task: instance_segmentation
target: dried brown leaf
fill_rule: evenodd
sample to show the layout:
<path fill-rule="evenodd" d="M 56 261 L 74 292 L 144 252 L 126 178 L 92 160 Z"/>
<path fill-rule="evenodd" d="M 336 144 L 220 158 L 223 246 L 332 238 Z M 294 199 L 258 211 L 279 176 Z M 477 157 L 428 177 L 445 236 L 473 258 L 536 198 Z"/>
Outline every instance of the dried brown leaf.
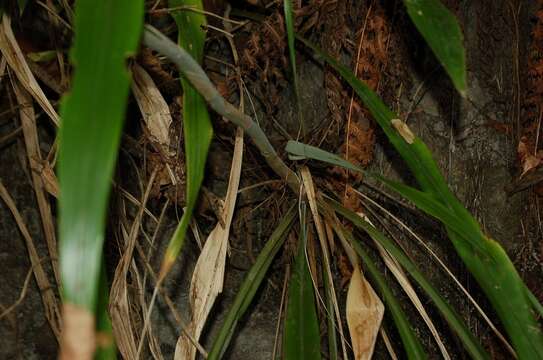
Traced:
<path fill-rule="evenodd" d="M 409 144 L 413 143 L 415 139 L 415 136 L 406 123 L 399 119 L 391 119 L 391 124 L 405 141 Z"/>
<path fill-rule="evenodd" d="M 222 217 L 224 221 L 224 226 L 219 221 L 207 239 L 197 262 L 192 278 L 190 292 L 190 297 L 192 317 L 188 330 L 194 339 L 198 340 L 200 336 L 209 314 L 218 295 L 222 292 L 229 235 L 240 181 L 243 147 L 243 132 L 239 127 L 236 136 L 235 145 L 228 186 Z M 190 360 L 195 358 L 196 348 L 188 337 L 183 334 L 178 338 L 174 360 Z"/>
<path fill-rule="evenodd" d="M 32 98 L 28 92 L 20 86 L 17 80 L 14 79 L 13 86 L 17 100 L 19 104 L 19 112 L 26 150 L 27 155 L 31 168 L 35 168 L 35 163 L 43 163 L 39 145 L 38 133 L 36 125 L 36 119 L 32 103 Z M 56 282 L 60 285 L 60 275 L 58 267 L 57 240 L 56 242 L 55 224 L 46 190 L 46 186 L 41 176 L 34 171 L 31 171 L 33 185 L 39 209 L 46 241 Z"/>
<path fill-rule="evenodd" d="M 168 105 L 152 79 L 146 71 L 137 64 L 132 65 L 133 81 L 131 85 L 135 97 L 149 133 L 154 141 L 155 141 L 162 147 L 165 154 L 169 154 L 170 140 L 169 131 L 172 119 Z"/>
<path fill-rule="evenodd" d="M 11 27 L 11 19 L 5 12 L 2 16 L 2 23 L 0 26 L 0 50 L 9 65 L 22 85 L 32 96 L 36 101 L 49 116 L 55 125 L 59 126 L 59 116 L 43 92 L 32 73 L 20 48 L 16 40 Z"/>
<path fill-rule="evenodd" d="M 113 330 L 118 348 L 123 357 L 127 359 L 137 359 L 138 348 L 135 336 L 137 329 L 135 324 L 131 315 L 131 303 L 128 294 L 128 287 L 127 276 L 131 265 L 133 261 L 133 255 L 137 239 L 141 226 L 141 222 L 149 194 L 155 180 L 156 174 L 155 170 L 151 176 L 136 216 L 131 226 L 130 231 L 124 238 L 126 239 L 124 251 L 116 268 L 110 292 L 109 307 Z"/>
<path fill-rule="evenodd" d="M 13 199 L 0 179 L 0 196 L 12 214 L 26 243 L 27 249 L 34 274 L 41 295 L 46 317 L 54 334 L 58 341 L 60 338 L 60 321 L 61 317 L 58 303 L 52 287 L 48 279 L 48 277 L 40 261 L 39 255 L 29 231 Z"/>
<path fill-rule="evenodd" d="M 352 275 L 347 295 L 346 314 L 347 312 L 347 322 L 351 338 L 354 356 L 355 360 L 362 360 L 371 359 L 373 352 L 376 340 L 384 313 L 384 306 L 379 298 L 371 286 L 363 276 L 358 265 L 356 265 Z"/>

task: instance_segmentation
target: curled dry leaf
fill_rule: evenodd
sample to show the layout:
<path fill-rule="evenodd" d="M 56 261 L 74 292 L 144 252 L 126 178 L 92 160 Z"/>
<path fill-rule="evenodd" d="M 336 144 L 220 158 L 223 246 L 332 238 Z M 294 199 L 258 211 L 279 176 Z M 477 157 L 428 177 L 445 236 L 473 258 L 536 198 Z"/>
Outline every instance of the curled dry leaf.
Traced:
<path fill-rule="evenodd" d="M 48 115 L 55 125 L 59 126 L 59 116 L 47 98 L 38 84 L 28 65 L 22 52 L 16 40 L 11 27 L 11 20 L 9 16 L 4 13 L 2 16 L 2 22 L 0 25 L 0 49 L 9 66 L 14 72 L 24 88 L 29 92 L 36 101 Z"/>
<path fill-rule="evenodd" d="M 543 153 L 541 150 L 534 154 L 534 151 L 530 151 L 535 146 L 529 146 L 526 137 L 522 137 L 517 148 L 517 154 L 521 163 L 522 169 L 521 177 L 523 176 L 531 170 L 538 167 L 541 163 L 543 158 Z"/>
<path fill-rule="evenodd" d="M 383 304 L 373 289 L 363 276 L 359 266 L 355 265 L 348 290 L 346 310 L 347 314 L 347 322 L 351 338 L 354 355 L 356 360 L 360 360 L 371 359 L 373 352 L 376 340 L 384 313 L 384 306 Z"/>
<path fill-rule="evenodd" d="M 133 78 L 132 89 L 147 128 L 153 140 L 162 146 L 165 153 L 169 153 L 170 138 L 169 137 L 169 131 L 172 119 L 168 105 L 149 74 L 138 64 L 134 64 L 132 67 Z"/>
<path fill-rule="evenodd" d="M 410 129 L 406 123 L 399 119 L 392 119 L 391 122 L 392 126 L 397 130 L 400 135 L 408 144 L 412 144 L 415 140 L 415 136 Z"/>
<path fill-rule="evenodd" d="M 131 85 L 133 93 L 143 117 L 145 125 L 151 141 L 157 145 L 162 156 L 170 157 L 174 155 L 170 150 L 170 143 L 169 130 L 172 122 L 172 118 L 169 107 L 150 75 L 137 63 L 132 66 L 133 81 Z M 176 179 L 175 173 L 168 163 L 162 169 L 158 177 L 158 185 L 164 185 L 170 183 L 176 185 L 178 181 Z M 160 163 L 165 163 L 161 158 Z"/>
<path fill-rule="evenodd" d="M 58 198 L 60 192 L 59 187 L 58 181 L 54 172 L 54 171 L 49 162 L 45 161 L 39 165 L 39 173 L 41 177 L 46 191 L 51 195 L 56 198 Z"/>
<path fill-rule="evenodd" d="M 228 188 L 222 216 L 224 223 L 218 222 L 207 239 L 196 265 L 191 282 L 190 297 L 192 316 L 188 330 L 196 341 L 200 336 L 209 314 L 218 295 L 222 292 L 223 287 L 225 266 L 229 235 L 240 181 L 243 145 L 243 132 L 239 127 L 236 136 L 234 154 L 232 162 Z M 178 338 L 174 360 L 194 360 L 197 350 L 188 337 L 183 334 Z"/>

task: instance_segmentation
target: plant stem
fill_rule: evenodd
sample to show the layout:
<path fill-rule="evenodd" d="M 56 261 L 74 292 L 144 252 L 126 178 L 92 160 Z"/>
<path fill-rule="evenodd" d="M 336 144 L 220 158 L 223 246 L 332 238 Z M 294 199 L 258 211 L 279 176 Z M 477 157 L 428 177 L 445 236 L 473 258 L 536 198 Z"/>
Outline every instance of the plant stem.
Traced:
<path fill-rule="evenodd" d="M 165 56 L 177 66 L 179 70 L 194 87 L 201 94 L 212 109 L 238 126 L 240 126 L 252 140 L 268 164 L 291 188 L 294 192 L 299 192 L 300 181 L 297 176 L 283 161 L 279 156 L 258 124 L 248 115 L 243 113 L 223 98 L 214 86 L 198 63 L 190 56 L 188 52 L 176 44 L 158 30 L 150 25 L 146 25 L 143 36 L 143 44 Z"/>

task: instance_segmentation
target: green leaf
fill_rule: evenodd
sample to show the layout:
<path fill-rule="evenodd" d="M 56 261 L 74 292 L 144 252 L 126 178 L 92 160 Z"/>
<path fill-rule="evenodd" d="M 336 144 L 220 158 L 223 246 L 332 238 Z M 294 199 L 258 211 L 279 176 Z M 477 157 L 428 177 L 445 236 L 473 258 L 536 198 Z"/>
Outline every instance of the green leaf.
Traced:
<path fill-rule="evenodd" d="M 300 130 L 303 134 L 305 132 L 303 120 L 303 116 L 301 108 L 301 99 L 299 89 L 296 62 L 295 39 L 293 11 L 292 0 L 284 0 L 284 12 L 288 46 L 290 63 L 291 67 L 293 84 L 294 88 L 297 106 L 298 114 L 298 119 L 300 123 Z"/>
<path fill-rule="evenodd" d="M 143 0 L 79 0 L 76 4 L 75 31 L 74 45 L 71 51 L 71 59 L 75 69 L 72 91 L 64 98 L 61 107 L 60 147 L 58 169 L 61 192 L 59 202 L 60 265 L 63 285 L 64 301 L 81 307 L 93 313 L 95 309 L 102 256 L 107 205 L 125 112 L 130 77 L 126 68 L 127 57 L 136 51 L 143 24 Z"/>
<path fill-rule="evenodd" d="M 407 318 L 398 301 L 397 296 L 394 295 L 381 273 L 374 263 L 372 259 L 359 242 L 355 240 L 352 234 L 338 224 L 333 223 L 334 229 L 349 240 L 354 249 L 362 259 L 364 267 L 367 269 L 367 273 L 377 288 L 379 292 L 385 301 L 386 309 L 391 314 L 405 349 L 408 359 L 424 359 L 428 358 L 419 340 L 416 336 Z"/>
<path fill-rule="evenodd" d="M 285 150 L 289 155 L 289 159 L 293 160 L 312 159 L 322 161 L 334 165 L 340 166 L 351 170 L 360 172 L 364 173 L 363 169 L 357 166 L 337 155 L 326 151 L 319 148 L 296 141 L 290 139 L 287 143 Z"/>
<path fill-rule="evenodd" d="M 289 211 L 285 214 L 277 227 L 258 256 L 254 264 L 248 272 L 243 281 L 220 329 L 218 334 L 215 338 L 211 349 L 208 355 L 208 360 L 214 360 L 221 359 L 228 347 L 235 330 L 237 324 L 251 303 L 258 289 L 262 282 L 267 271 L 270 266 L 273 259 L 281 247 L 295 218 L 296 212 L 294 207 L 291 207 Z"/>
<path fill-rule="evenodd" d="M 289 283 L 287 308 L 284 329 L 284 359 L 289 360 L 317 360 L 321 358 L 320 349 L 320 342 L 319 325 L 315 305 L 315 296 L 307 259 L 306 256 L 307 226 L 305 220 L 305 211 L 302 211 L 300 218 L 300 240 L 298 246 L 298 251 L 295 260 L 292 275 Z"/>
<path fill-rule="evenodd" d="M 183 97 L 183 118 L 186 165 L 186 206 L 182 218 L 171 239 L 164 257 L 161 272 L 161 277 L 167 273 L 175 261 L 183 246 L 186 234 L 198 196 L 199 191 L 204 177 L 205 165 L 213 131 L 205 100 L 186 79 L 182 77 Z M 206 34 L 203 28 L 206 24 L 206 19 L 203 13 L 191 11 L 174 12 L 173 15 L 179 31 L 178 37 L 179 45 L 185 49 L 197 62 L 202 63 L 203 53 Z M 169 7 L 176 7 L 184 6 L 203 10 L 202 0 L 169 0 Z"/>
<path fill-rule="evenodd" d="M 449 325 L 456 333 L 462 342 L 465 348 L 474 359 L 488 359 L 489 357 L 459 316 L 454 310 L 441 296 L 424 276 L 417 267 L 401 249 L 397 247 L 394 243 L 373 226 L 364 220 L 357 214 L 347 209 L 337 202 L 331 200 L 327 202 L 335 211 L 349 220 L 357 227 L 364 231 L 376 241 L 380 243 L 394 257 L 419 285 L 425 292 L 445 318 Z M 360 256 L 362 248 L 353 241 L 353 246 Z"/>
<path fill-rule="evenodd" d="M 438 0 L 404 0 L 407 11 L 413 22 L 447 72 L 455 86 L 462 96 L 466 96 L 467 87 L 466 82 L 466 63 L 462 32 L 455 16 Z"/>

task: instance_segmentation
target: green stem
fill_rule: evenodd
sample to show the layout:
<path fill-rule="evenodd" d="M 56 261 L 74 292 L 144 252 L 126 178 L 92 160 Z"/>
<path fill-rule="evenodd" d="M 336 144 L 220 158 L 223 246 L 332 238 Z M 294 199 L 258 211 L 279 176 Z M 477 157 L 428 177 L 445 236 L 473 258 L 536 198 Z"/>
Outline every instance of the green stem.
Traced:
<path fill-rule="evenodd" d="M 240 111 L 221 96 L 198 63 L 193 59 L 187 51 L 180 47 L 155 28 L 146 24 L 143 36 L 143 43 L 150 48 L 160 53 L 176 64 L 179 70 L 205 99 L 212 109 L 238 126 L 244 129 L 245 133 L 250 137 L 268 164 L 280 177 L 286 181 L 293 191 L 298 192 L 300 182 L 297 176 L 281 159 L 258 124 L 249 116 Z"/>

